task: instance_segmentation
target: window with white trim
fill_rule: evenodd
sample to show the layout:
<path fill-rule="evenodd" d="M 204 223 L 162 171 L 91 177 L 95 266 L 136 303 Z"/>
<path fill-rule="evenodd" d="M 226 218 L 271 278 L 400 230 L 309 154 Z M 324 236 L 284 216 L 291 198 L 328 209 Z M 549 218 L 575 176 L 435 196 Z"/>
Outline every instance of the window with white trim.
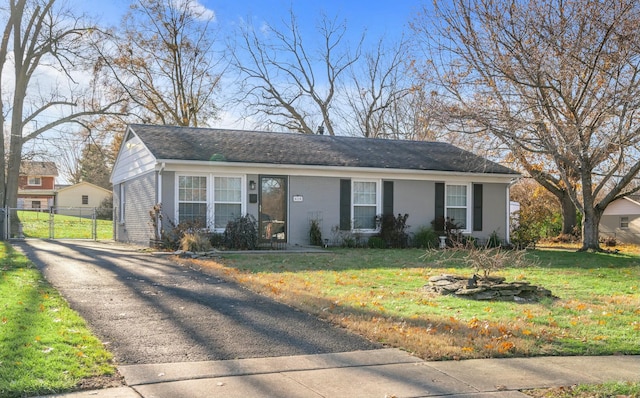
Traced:
<path fill-rule="evenodd" d="M 629 217 L 627 216 L 624 216 L 620 217 L 620 228 L 623 229 L 628 229 L 629 227 Z"/>
<path fill-rule="evenodd" d="M 28 182 L 26 183 L 30 186 L 40 186 L 42 185 L 42 181 L 41 177 L 28 177 Z"/>
<path fill-rule="evenodd" d="M 380 213 L 379 206 L 379 194 L 378 190 L 379 186 L 378 182 L 374 181 L 352 181 L 352 211 L 353 229 L 358 230 L 376 230 L 376 216 Z"/>
<path fill-rule="evenodd" d="M 228 223 L 238 217 L 242 216 L 242 177 L 214 177 L 214 228 L 219 229 L 225 229 Z"/>
<path fill-rule="evenodd" d="M 200 224 L 203 227 L 207 226 L 207 177 L 203 176 L 178 176 L 178 222 L 192 222 Z"/>
<path fill-rule="evenodd" d="M 469 216 L 470 205 L 469 184 L 447 184 L 445 194 L 445 216 L 449 221 L 458 226 L 460 230 L 467 231 L 470 229 Z"/>

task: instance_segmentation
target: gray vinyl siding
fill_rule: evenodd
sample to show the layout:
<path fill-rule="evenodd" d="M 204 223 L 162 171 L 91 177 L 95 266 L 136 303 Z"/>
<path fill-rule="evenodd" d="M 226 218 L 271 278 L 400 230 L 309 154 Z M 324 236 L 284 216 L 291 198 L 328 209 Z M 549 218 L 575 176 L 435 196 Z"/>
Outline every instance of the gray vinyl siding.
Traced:
<path fill-rule="evenodd" d="M 296 245 L 309 245 L 309 224 L 311 219 L 316 217 L 319 221 L 323 238 L 328 239 L 332 243 L 336 243 L 334 237 L 334 231 L 339 225 L 340 178 L 306 177 L 289 177 L 289 230 L 288 243 Z M 408 233 L 413 233 L 422 227 L 432 228 L 431 222 L 435 219 L 435 181 L 392 180 L 385 179 L 394 182 L 393 200 L 394 204 L 393 215 L 408 214 Z M 507 221 L 506 216 L 507 201 L 506 192 L 507 184 L 485 183 L 483 187 L 483 227 L 481 231 L 473 231 L 472 236 L 481 239 L 486 239 L 495 231 L 504 240 Z M 292 197 L 300 194 L 303 198 L 303 202 L 293 202 Z"/>
<path fill-rule="evenodd" d="M 171 223 L 167 223 L 162 227 L 166 228 L 170 228 L 170 224 L 175 223 L 176 203 L 175 195 L 176 191 L 175 182 L 176 184 L 175 172 L 171 172 L 163 171 L 162 178 L 162 186 L 161 190 L 162 194 L 162 211 L 164 220 L 171 220 Z"/>
<path fill-rule="evenodd" d="M 599 228 L 600 229 L 600 233 L 603 238 L 615 238 L 619 243 L 640 244 L 640 216 L 631 214 L 625 215 L 615 214 L 617 215 L 602 215 Z M 620 228 L 620 221 L 621 217 L 628 217 L 628 228 Z"/>
<path fill-rule="evenodd" d="M 246 176 L 246 207 L 247 205 L 246 213 L 252 215 L 257 221 L 258 217 L 258 202 L 254 203 L 250 203 L 250 195 L 255 194 L 257 197 L 259 190 L 258 186 L 259 182 L 258 175 L 250 174 Z M 251 181 L 255 181 L 256 187 L 254 190 L 250 190 L 249 186 Z"/>
<path fill-rule="evenodd" d="M 435 182 L 431 181 L 418 181 L 396 180 L 394 183 L 394 216 L 401 214 L 408 214 L 407 224 L 409 227 L 408 232 L 411 233 L 416 231 L 421 227 L 431 228 L 431 222 L 435 217 L 435 205 L 434 201 L 435 195 Z"/>
<path fill-rule="evenodd" d="M 145 245 L 149 245 L 149 241 L 153 236 L 153 232 L 149 212 L 153 207 L 156 201 L 156 172 L 149 172 L 138 177 L 121 183 L 114 186 L 114 205 L 119 211 L 122 198 L 120 198 L 120 185 L 124 183 L 125 189 L 125 223 L 120 223 L 119 216 L 116 212 L 116 240 L 120 242 L 134 243 Z"/>
<path fill-rule="evenodd" d="M 336 232 L 340 223 L 340 178 L 330 177 L 290 176 L 288 188 L 288 245 L 309 245 L 310 220 L 317 219 L 324 239 L 328 239 L 331 244 L 341 244 Z M 126 190 L 125 223 L 116 222 L 116 237 L 118 241 L 142 244 L 146 245 L 153 236 L 149 215 L 151 209 L 158 200 L 156 193 L 157 173 L 151 172 L 125 182 Z M 409 214 L 407 222 L 410 235 L 422 227 L 430 227 L 435 217 L 435 181 L 399 180 L 385 179 L 381 181 L 393 181 L 393 214 Z M 472 236 L 486 240 L 494 230 L 504 239 L 506 224 L 506 184 L 496 183 L 484 183 L 483 188 L 483 220 L 482 231 L 473 231 Z M 175 194 L 176 172 L 164 170 L 162 176 L 162 203 L 164 220 L 175 221 L 176 201 Z M 259 185 L 259 175 L 249 173 L 246 177 L 246 212 L 258 218 L 258 203 L 250 203 L 250 195 L 259 193 L 259 189 L 249 190 L 250 180 Z M 120 201 L 118 184 L 114 188 L 114 204 L 117 213 Z M 293 196 L 301 196 L 304 200 L 293 202 Z M 364 244 L 369 235 L 362 237 Z M 164 229 L 170 225 L 165 221 Z"/>
<path fill-rule="evenodd" d="M 289 244 L 298 245 L 309 245 L 309 231 L 311 219 L 318 219 L 323 239 L 332 239 L 332 228 L 339 225 L 339 214 L 340 178 L 314 177 L 290 177 L 289 182 Z M 293 202 L 292 197 L 300 194 L 303 198 L 303 202 Z"/>
<path fill-rule="evenodd" d="M 502 240 L 506 235 L 506 215 L 509 205 L 507 202 L 507 184 L 485 183 L 483 186 L 483 201 L 482 205 L 483 213 L 483 227 L 481 231 L 473 231 L 472 236 L 483 239 L 487 239 L 495 231 Z"/>

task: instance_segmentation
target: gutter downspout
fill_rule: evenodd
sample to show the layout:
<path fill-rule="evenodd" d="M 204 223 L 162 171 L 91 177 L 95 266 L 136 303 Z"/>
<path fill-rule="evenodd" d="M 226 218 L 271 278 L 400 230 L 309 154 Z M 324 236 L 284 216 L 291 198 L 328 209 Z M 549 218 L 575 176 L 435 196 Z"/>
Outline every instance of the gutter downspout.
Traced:
<path fill-rule="evenodd" d="M 162 185 L 163 181 L 162 177 L 162 173 L 165 168 L 166 164 L 165 162 L 162 162 L 159 169 L 157 173 L 157 187 L 156 200 L 156 204 L 162 204 Z M 157 236 L 161 236 L 162 226 L 162 219 L 160 216 L 157 222 Z"/>
<path fill-rule="evenodd" d="M 507 244 L 511 244 L 510 237 L 510 230 L 511 224 L 510 220 L 511 216 L 510 197 L 510 190 L 511 186 L 518 182 L 520 178 L 513 178 L 508 184 L 506 188 L 506 226 L 505 239 Z"/>

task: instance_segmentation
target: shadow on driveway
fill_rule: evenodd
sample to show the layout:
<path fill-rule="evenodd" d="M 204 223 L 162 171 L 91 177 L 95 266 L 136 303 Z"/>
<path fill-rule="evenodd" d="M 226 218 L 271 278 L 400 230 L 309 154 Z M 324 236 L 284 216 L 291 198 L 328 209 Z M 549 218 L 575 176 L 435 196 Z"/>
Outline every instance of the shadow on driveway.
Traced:
<path fill-rule="evenodd" d="M 13 243 L 14 247 L 21 249 L 41 270 L 47 279 L 87 321 L 92 329 L 104 342 L 120 364 L 144 364 L 250 358 L 343 352 L 349 351 L 376 349 L 380 346 L 300 311 L 253 293 L 235 284 L 180 266 L 170 259 L 141 252 L 134 248 L 108 242 L 27 240 Z"/>

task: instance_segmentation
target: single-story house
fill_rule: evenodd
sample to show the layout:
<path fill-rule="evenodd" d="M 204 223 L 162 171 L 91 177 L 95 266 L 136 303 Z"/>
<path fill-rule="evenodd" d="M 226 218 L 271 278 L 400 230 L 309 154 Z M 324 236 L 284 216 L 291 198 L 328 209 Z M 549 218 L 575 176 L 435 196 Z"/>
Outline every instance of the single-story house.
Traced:
<path fill-rule="evenodd" d="M 260 238 L 265 241 L 277 241 L 292 245 L 309 245 L 310 221 L 316 220 L 325 239 L 338 232 L 365 236 L 375 234 L 379 225 L 375 219 L 382 214 L 408 214 L 409 233 L 421 227 L 430 227 L 433 220 L 447 217 L 455 220 L 464 234 L 486 239 L 494 232 L 508 240 L 509 222 L 509 186 L 520 174 L 508 168 L 446 143 L 236 130 L 146 125 L 135 124 L 128 127 L 112 172 L 116 241 L 146 243 L 155 235 L 149 212 L 161 203 L 164 223 L 197 220 L 211 230 L 223 232 L 229 220 L 248 214 L 258 220 Z"/>
<path fill-rule="evenodd" d="M 94 209 L 100 208 L 104 200 L 112 196 L 112 191 L 106 189 L 91 183 L 83 181 L 79 183 L 63 187 L 58 189 L 56 195 L 56 213 L 75 216 L 85 216 L 90 217 Z"/>
<path fill-rule="evenodd" d="M 613 201 L 606 207 L 601 218 L 599 228 L 601 237 L 608 237 L 615 238 L 619 243 L 640 244 L 640 198 L 636 196 L 628 196 Z"/>

